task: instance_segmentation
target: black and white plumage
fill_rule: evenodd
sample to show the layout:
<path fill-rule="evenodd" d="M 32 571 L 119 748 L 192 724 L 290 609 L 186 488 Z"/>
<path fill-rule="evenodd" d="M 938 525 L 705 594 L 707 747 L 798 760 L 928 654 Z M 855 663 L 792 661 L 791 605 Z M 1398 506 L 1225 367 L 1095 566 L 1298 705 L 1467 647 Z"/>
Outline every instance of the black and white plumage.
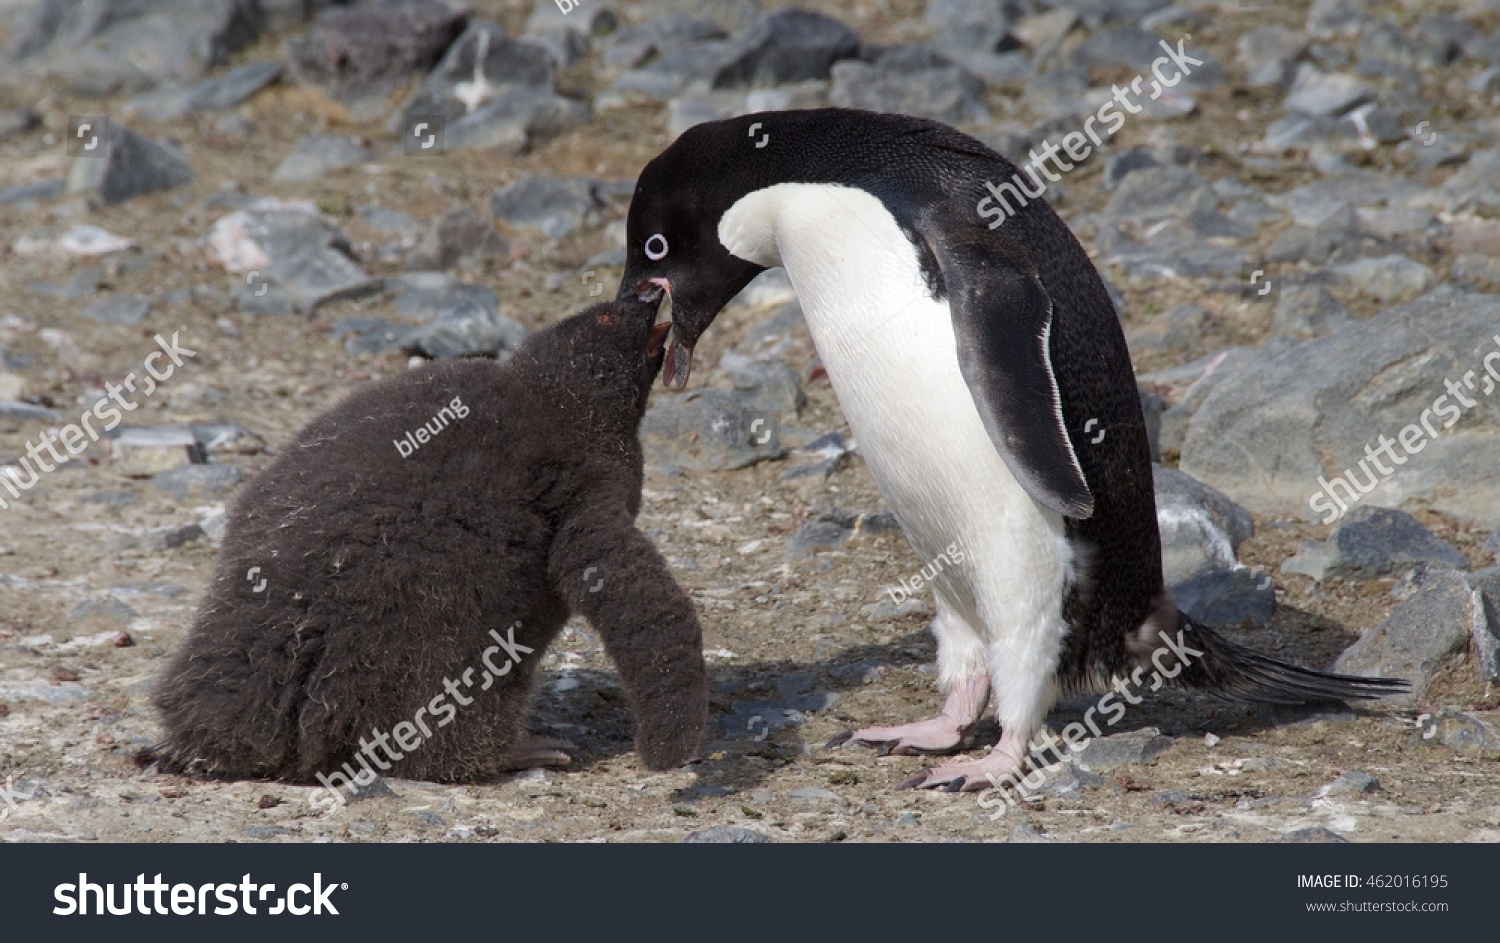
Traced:
<path fill-rule="evenodd" d="M 1155 655 L 1180 633 L 1192 651 L 1177 681 L 1228 698 L 1286 703 L 1377 696 L 1399 688 L 1399 682 L 1333 676 L 1281 663 L 1237 646 L 1179 612 L 1163 582 L 1149 449 L 1128 349 L 1104 284 L 1074 236 L 1044 201 L 1034 200 L 993 230 L 977 212 L 988 181 L 1011 179 L 1016 167 L 979 142 L 939 123 L 905 116 L 826 109 L 756 114 L 694 126 L 643 169 L 627 222 L 628 259 L 622 285 L 657 279 L 671 293 L 673 327 L 663 376 L 670 385 L 686 383 L 693 344 L 721 309 L 756 273 L 778 265 L 787 270 L 823 363 L 870 470 L 920 558 L 945 561 L 934 581 L 939 678 L 948 697 L 941 716 L 918 724 L 856 731 L 845 737 L 897 753 L 950 752 L 967 744 L 991 694 L 1003 732 L 999 745 L 983 760 L 940 767 L 917 777 L 917 785 L 976 789 L 1017 769 L 1052 704 L 1061 693 L 1101 692 Z M 963 561 L 944 552 L 956 542 Z"/>

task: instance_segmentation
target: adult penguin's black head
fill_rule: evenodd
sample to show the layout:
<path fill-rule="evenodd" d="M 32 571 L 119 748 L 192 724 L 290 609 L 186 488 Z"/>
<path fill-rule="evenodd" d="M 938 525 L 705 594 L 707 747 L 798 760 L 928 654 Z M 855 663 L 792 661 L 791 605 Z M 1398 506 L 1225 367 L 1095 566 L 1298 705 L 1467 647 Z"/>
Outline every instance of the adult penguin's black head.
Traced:
<path fill-rule="evenodd" d="M 718 237 L 721 218 L 744 196 L 776 184 L 834 182 L 863 188 L 898 206 L 904 202 L 954 199 L 973 206 L 984 193 L 980 183 L 988 177 L 999 180 L 1015 169 L 979 142 L 937 122 L 910 116 L 830 108 L 759 113 L 700 124 L 689 129 L 644 168 L 637 183 L 627 221 L 627 262 L 620 289 L 623 296 L 645 281 L 657 281 L 670 295 L 672 328 L 662 378 L 669 387 L 687 384 L 693 347 L 721 309 L 765 267 L 731 254 Z M 909 210 L 895 211 L 899 221 L 910 215 Z"/>
<path fill-rule="evenodd" d="M 642 282 L 651 281 L 664 287 L 670 299 L 672 327 L 663 370 L 664 385 L 685 387 L 690 371 L 693 346 L 725 305 L 765 267 L 730 255 L 718 237 L 718 222 L 740 197 L 783 179 L 784 168 L 776 166 L 775 156 L 758 149 L 745 130 L 758 118 L 774 120 L 775 115 L 751 116 L 692 127 L 645 167 L 637 182 L 627 221 L 627 262 L 621 284 L 622 295 L 635 291 Z"/>

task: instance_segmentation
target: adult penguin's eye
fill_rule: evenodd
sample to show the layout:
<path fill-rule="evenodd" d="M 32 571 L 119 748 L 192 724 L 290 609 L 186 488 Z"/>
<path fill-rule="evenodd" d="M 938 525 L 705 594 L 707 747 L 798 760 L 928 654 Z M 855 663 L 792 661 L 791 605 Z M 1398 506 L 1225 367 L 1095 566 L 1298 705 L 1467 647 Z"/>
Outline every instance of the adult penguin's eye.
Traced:
<path fill-rule="evenodd" d="M 645 241 L 644 251 L 648 259 L 655 261 L 665 258 L 668 253 L 668 242 L 662 234 L 654 234 Z"/>

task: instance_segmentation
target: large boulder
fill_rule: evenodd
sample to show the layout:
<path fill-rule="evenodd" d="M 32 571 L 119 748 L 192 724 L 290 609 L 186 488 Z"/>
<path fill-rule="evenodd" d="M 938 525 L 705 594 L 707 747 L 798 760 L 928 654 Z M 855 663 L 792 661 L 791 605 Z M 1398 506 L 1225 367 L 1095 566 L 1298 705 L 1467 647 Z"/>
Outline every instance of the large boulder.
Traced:
<path fill-rule="evenodd" d="M 1493 394 L 1500 374 L 1500 297 L 1439 290 L 1362 322 L 1349 323 L 1320 338 L 1259 353 L 1219 380 L 1190 421 L 1181 452 L 1180 469 L 1228 494 L 1255 513 L 1294 516 L 1331 523 L 1359 502 L 1387 507 L 1428 506 L 1469 521 L 1489 524 L 1500 497 L 1500 395 Z"/>

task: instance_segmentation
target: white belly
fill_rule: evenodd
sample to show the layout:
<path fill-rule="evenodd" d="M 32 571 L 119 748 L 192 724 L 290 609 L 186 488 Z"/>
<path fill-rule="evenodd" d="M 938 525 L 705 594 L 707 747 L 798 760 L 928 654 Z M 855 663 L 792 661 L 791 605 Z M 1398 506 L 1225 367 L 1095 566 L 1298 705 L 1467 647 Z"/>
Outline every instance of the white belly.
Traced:
<path fill-rule="evenodd" d="M 980 583 L 1003 579 L 1014 593 L 1016 581 L 1038 566 L 1047 571 L 1069 563 L 1060 516 L 1035 503 L 1017 483 L 991 443 L 958 366 L 955 339 L 947 304 L 932 300 L 916 263 L 916 251 L 880 201 L 862 190 L 831 185 L 782 184 L 745 196 L 722 220 L 719 235 L 731 252 L 766 266 L 784 265 L 799 299 L 816 346 L 868 467 L 920 556 L 931 562 L 957 544 L 966 560 L 951 570 L 950 588 L 973 602 Z"/>

